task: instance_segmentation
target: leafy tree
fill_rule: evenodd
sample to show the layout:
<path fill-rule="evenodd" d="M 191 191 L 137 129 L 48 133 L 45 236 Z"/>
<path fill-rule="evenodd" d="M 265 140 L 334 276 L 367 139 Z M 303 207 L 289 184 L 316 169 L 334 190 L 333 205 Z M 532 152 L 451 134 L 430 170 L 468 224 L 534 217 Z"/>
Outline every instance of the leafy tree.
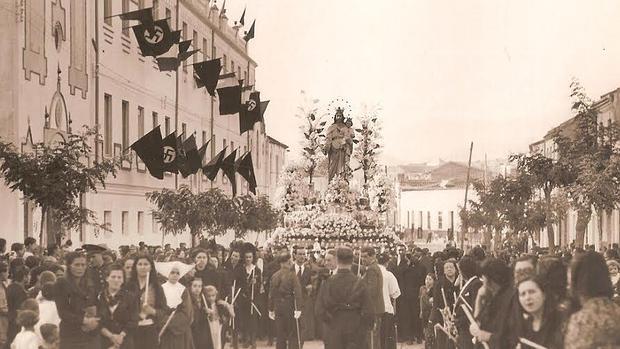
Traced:
<path fill-rule="evenodd" d="M 553 224 L 555 221 L 553 217 L 552 192 L 558 188 L 567 185 L 573 180 L 570 171 L 565 167 L 563 162 L 559 162 L 541 154 L 538 153 L 534 154 L 520 154 L 511 156 L 510 160 L 516 162 L 518 172 L 527 174 L 528 179 L 535 188 L 541 190 L 544 195 L 546 222 L 546 228 L 550 248 L 555 246 Z"/>
<path fill-rule="evenodd" d="M 69 134 L 66 139 L 53 144 L 37 143 L 33 145 L 33 151 L 23 153 L 17 150 L 12 143 L 0 141 L 0 173 L 3 177 L 6 184 L 12 191 L 18 190 L 22 192 L 25 199 L 33 202 L 42 209 L 42 220 L 39 241 L 43 241 L 45 222 L 46 217 L 53 212 L 65 228 L 70 229 L 78 228 L 82 224 L 86 224 L 98 226 L 104 229 L 108 228 L 97 223 L 96 216 L 93 211 L 79 205 L 75 202 L 81 195 L 89 191 L 96 192 L 98 184 L 105 188 L 105 180 L 109 174 L 116 176 L 116 171 L 121 159 L 106 159 L 89 161 L 92 155 L 89 143 L 90 137 L 96 134 L 96 130 L 85 128 L 83 134 Z M 58 242 L 60 235 L 53 237 Z"/>
<path fill-rule="evenodd" d="M 360 127 L 354 130 L 360 137 L 353 142 L 357 144 L 354 150 L 353 157 L 358 161 L 359 166 L 356 170 L 362 169 L 364 178 L 364 190 L 368 190 L 369 182 L 379 169 L 379 159 L 381 144 L 381 127 L 378 121 L 378 117 L 379 107 L 372 108 L 366 108 L 366 110 L 359 119 Z"/>
<path fill-rule="evenodd" d="M 571 87 L 571 96 L 574 100 L 572 108 L 576 115 L 575 117 L 576 129 L 575 134 L 559 134 L 556 139 L 558 154 L 558 161 L 569 170 L 574 180 L 565 187 L 569 197 L 571 206 L 577 211 L 576 236 L 576 246 L 583 246 L 586 229 L 594 208 L 600 220 L 605 212 L 615 208 L 620 194 L 620 186 L 618 182 L 620 175 L 620 163 L 618 149 L 618 133 L 616 125 L 611 123 L 607 125 L 598 123 L 598 112 L 578 82 L 572 82 Z M 599 223 L 599 241 L 602 241 L 602 227 Z"/>
<path fill-rule="evenodd" d="M 192 246 L 197 246 L 203 236 L 203 232 L 207 232 L 213 236 L 221 235 L 238 221 L 238 212 L 235 208 L 233 202 L 218 188 L 195 194 L 187 185 L 182 185 L 176 191 L 168 189 L 146 193 L 147 199 L 153 203 L 156 207 L 152 212 L 154 218 L 159 222 L 164 233 L 175 235 L 182 234 L 188 227 L 192 238 Z"/>
<path fill-rule="evenodd" d="M 474 189 L 477 194 L 477 199 L 469 199 L 467 211 L 461 210 L 460 215 L 462 220 L 467 220 L 468 226 L 475 229 L 483 229 L 484 243 L 490 246 L 490 240 L 494 234 L 495 247 L 497 248 L 501 239 L 501 234 L 506 225 L 502 215 L 501 204 L 501 189 L 505 183 L 505 177 L 499 176 L 486 185 L 483 181 L 474 180 L 472 183 Z"/>

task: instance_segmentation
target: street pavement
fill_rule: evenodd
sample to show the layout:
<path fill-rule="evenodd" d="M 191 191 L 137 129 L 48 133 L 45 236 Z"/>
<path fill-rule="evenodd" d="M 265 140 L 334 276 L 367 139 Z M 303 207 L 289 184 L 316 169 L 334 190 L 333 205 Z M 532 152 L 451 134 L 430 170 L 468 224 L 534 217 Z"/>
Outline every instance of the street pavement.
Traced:
<path fill-rule="evenodd" d="M 303 348 L 304 349 L 323 349 L 324 347 L 322 342 L 318 341 L 311 341 L 313 342 L 308 342 L 304 343 Z M 397 349 L 423 349 L 425 345 L 421 344 L 415 344 L 411 346 L 407 345 L 404 343 L 400 343 L 397 345 Z M 258 349 L 262 349 L 273 348 L 276 346 L 268 347 L 265 342 L 259 342 L 258 345 Z"/>

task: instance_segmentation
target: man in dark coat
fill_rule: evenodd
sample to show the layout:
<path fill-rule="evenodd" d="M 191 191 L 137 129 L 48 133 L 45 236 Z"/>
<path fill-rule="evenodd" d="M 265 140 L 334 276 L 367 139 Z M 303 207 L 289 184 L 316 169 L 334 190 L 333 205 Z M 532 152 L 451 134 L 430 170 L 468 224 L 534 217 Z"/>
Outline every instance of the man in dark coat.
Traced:
<path fill-rule="evenodd" d="M 364 347 L 365 341 L 364 334 L 371 329 L 374 316 L 374 312 L 368 291 L 363 282 L 350 270 L 353 262 L 353 251 L 347 247 L 339 247 L 336 252 L 338 264 L 338 269 L 336 274 L 323 283 L 318 296 L 315 310 L 319 319 L 326 324 L 326 331 L 324 341 L 326 349 L 355 349 Z"/>
<path fill-rule="evenodd" d="M 372 329 L 368 335 L 367 342 L 368 348 L 371 349 L 379 348 L 381 342 L 380 339 L 381 318 L 385 312 L 385 305 L 383 297 L 383 285 L 382 274 L 377 262 L 376 253 L 374 247 L 365 247 L 362 251 L 362 263 L 366 268 L 366 272 L 362 280 L 367 289 L 368 290 L 371 302 L 371 306 L 374 318 Z"/>
<path fill-rule="evenodd" d="M 398 332 L 400 339 L 406 341 L 411 344 L 414 341 L 421 342 L 423 337 L 421 320 L 419 316 L 420 312 L 419 291 L 424 282 L 427 272 L 426 268 L 421 264 L 419 260 L 410 254 L 402 258 L 400 265 L 398 266 L 396 275 L 401 291 L 401 296 L 397 299 L 396 312 L 398 323 Z"/>
<path fill-rule="evenodd" d="M 303 246 L 296 246 L 294 249 L 293 254 L 295 261 L 293 267 L 296 275 L 300 283 L 302 291 L 303 301 L 298 305 L 303 315 L 300 321 L 302 329 L 302 340 L 310 340 L 314 339 L 314 329 L 313 306 L 313 302 L 311 298 L 312 286 L 312 268 L 307 262 L 307 249 Z"/>
<path fill-rule="evenodd" d="M 277 260 L 280 264 L 280 269 L 271 277 L 268 300 L 268 304 L 269 318 L 275 321 L 276 333 L 276 349 L 299 349 L 301 339 L 300 335 L 297 331 L 297 326 L 301 313 L 295 309 L 296 304 L 302 303 L 302 290 L 299 281 L 292 268 L 290 255 L 286 252 L 278 256 Z"/>

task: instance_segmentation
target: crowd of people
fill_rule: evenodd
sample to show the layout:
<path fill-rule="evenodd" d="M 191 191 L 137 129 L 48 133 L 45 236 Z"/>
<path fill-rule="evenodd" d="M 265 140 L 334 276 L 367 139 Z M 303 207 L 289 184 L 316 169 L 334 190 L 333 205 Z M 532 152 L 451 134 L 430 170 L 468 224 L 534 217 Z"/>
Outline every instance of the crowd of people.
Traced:
<path fill-rule="evenodd" d="M 343 246 L 321 252 L 302 245 L 263 248 L 238 240 L 226 247 L 205 240 L 196 248 L 163 246 L 122 246 L 116 251 L 97 245 L 84 245 L 75 249 L 69 240 L 61 246 L 40 247 L 32 237 L 14 244 L 6 252 L 6 241 L 0 238 L 0 348 L 23 349 L 56 348 L 149 349 L 256 348 L 257 340 L 265 340 L 270 347 L 299 349 L 309 340 L 322 340 L 327 349 L 353 348 L 394 349 L 400 343 L 422 343 L 428 348 L 620 348 L 620 252 L 616 245 L 602 253 L 579 249 L 559 254 L 529 254 L 510 251 L 492 252 L 478 246 L 465 252 L 453 247 L 435 253 L 413 246 L 392 251 L 379 251 L 371 247 L 355 248 Z"/>

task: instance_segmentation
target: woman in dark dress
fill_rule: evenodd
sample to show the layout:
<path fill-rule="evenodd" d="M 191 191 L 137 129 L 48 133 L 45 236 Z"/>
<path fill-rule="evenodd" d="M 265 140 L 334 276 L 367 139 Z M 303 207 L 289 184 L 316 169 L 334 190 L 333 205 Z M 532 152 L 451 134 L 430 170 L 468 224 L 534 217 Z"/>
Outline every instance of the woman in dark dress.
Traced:
<path fill-rule="evenodd" d="M 159 331 L 164 324 L 170 312 L 167 306 L 165 295 L 161 286 L 157 281 L 157 275 L 153 260 L 147 255 L 140 255 L 135 257 L 130 280 L 127 285 L 127 290 L 139 297 L 139 318 L 138 325 L 134 333 L 134 349 L 155 349 L 159 348 Z"/>
<path fill-rule="evenodd" d="M 96 312 L 96 308 L 97 296 L 94 291 L 95 289 L 93 282 L 86 276 L 86 256 L 79 252 L 71 252 L 66 255 L 66 259 L 67 271 L 64 277 L 58 279 L 56 285 L 55 300 L 59 316 L 61 320 L 59 327 L 60 343 L 60 349 L 81 349 L 85 348 L 94 349 L 100 348 L 99 327 L 99 318 Z"/>
<path fill-rule="evenodd" d="M 456 295 L 459 291 L 455 284 L 458 275 L 456 263 L 455 259 L 448 259 L 443 265 L 443 275 L 438 277 L 438 281 L 433 290 L 433 304 L 430 317 L 430 321 L 434 324 L 441 324 L 445 330 L 449 332 L 453 338 L 449 337 L 445 332 L 437 331 L 436 344 L 436 348 L 454 348 L 456 344 L 454 340 L 456 337 L 454 319 L 454 307 Z"/>
<path fill-rule="evenodd" d="M 524 315 L 521 322 L 516 330 L 517 338 L 523 338 L 550 349 L 561 348 L 562 335 L 561 326 L 562 322 L 554 298 L 548 295 L 548 291 L 545 288 L 546 283 L 538 277 L 533 278 L 531 277 L 519 282 L 517 286 L 520 305 Z"/>
<path fill-rule="evenodd" d="M 191 326 L 193 339 L 195 348 L 212 348 L 213 346 L 209 325 L 202 280 L 200 277 L 194 277 L 188 286 L 187 290 L 189 293 L 193 307 L 193 311 L 194 317 Z"/>
<path fill-rule="evenodd" d="M 99 296 L 98 303 L 98 313 L 101 317 L 101 337 L 102 348 L 106 349 L 112 347 L 123 349 L 134 349 L 134 332 L 137 326 L 139 319 L 138 301 L 136 296 L 127 290 L 122 288 L 124 281 L 124 272 L 122 264 L 112 264 L 106 272 L 106 286 Z"/>

